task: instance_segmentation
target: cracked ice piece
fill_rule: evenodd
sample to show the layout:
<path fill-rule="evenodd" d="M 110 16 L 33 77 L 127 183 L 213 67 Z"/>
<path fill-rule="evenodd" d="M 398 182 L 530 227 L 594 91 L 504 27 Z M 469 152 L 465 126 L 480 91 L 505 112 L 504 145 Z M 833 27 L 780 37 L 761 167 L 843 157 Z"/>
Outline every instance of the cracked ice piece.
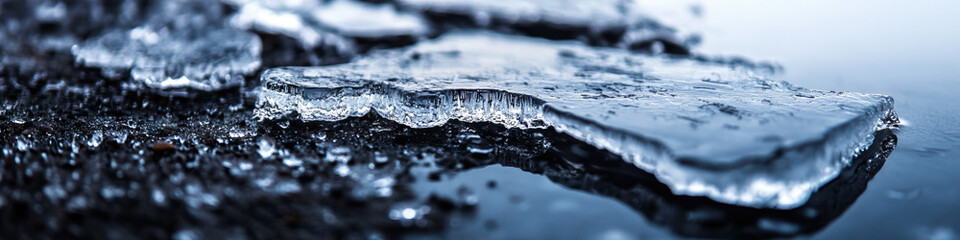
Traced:
<path fill-rule="evenodd" d="M 557 130 L 621 156 L 627 161 L 654 175 L 676 194 L 708 197 L 724 203 L 767 208 L 792 208 L 802 205 L 815 190 L 835 177 L 859 151 L 869 146 L 876 130 L 896 124 L 892 98 L 882 95 L 810 90 L 763 78 L 746 69 L 698 61 L 636 55 L 613 49 L 592 48 L 572 42 L 558 42 L 480 32 L 450 34 L 432 42 L 422 42 L 410 48 L 377 52 L 348 64 L 320 67 L 286 67 L 267 70 L 261 77 L 262 87 L 255 113 L 260 120 L 288 117 L 295 112 L 303 120 L 333 121 L 364 114 L 373 109 L 384 117 L 412 127 L 435 127 L 452 118 L 469 122 L 490 122 L 518 128 L 553 127 Z"/>
<path fill-rule="evenodd" d="M 583 39 L 592 45 L 613 46 L 621 43 L 630 47 L 638 48 L 656 42 L 663 44 L 666 52 L 685 54 L 689 51 L 683 42 L 674 34 L 675 30 L 662 25 L 641 11 L 642 7 L 637 1 L 623 0 L 604 0 L 594 1 L 572 0 L 521 0 L 517 1 L 491 0 L 398 0 L 398 5 L 405 9 L 412 9 L 422 12 L 440 24 L 456 22 L 493 29 L 508 29 L 512 32 L 520 32 L 527 35 L 552 39 Z"/>
<path fill-rule="evenodd" d="M 160 89 L 189 88 L 206 91 L 212 91 L 241 85 L 244 81 L 243 76 L 253 74 L 260 66 L 261 43 L 259 37 L 253 34 L 228 28 L 204 27 L 197 29 L 188 29 L 172 30 L 166 27 L 157 27 L 148 24 L 131 30 L 116 30 L 80 44 L 73 46 L 72 50 L 77 62 L 87 66 L 102 68 L 106 71 L 129 70 L 132 78 L 142 82 L 148 87 Z"/>

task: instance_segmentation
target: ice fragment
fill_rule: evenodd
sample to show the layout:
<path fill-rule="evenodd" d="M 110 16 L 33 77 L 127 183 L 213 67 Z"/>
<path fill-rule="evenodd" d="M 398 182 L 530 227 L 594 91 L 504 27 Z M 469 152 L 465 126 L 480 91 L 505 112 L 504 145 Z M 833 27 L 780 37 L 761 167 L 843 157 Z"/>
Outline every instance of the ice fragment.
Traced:
<path fill-rule="evenodd" d="M 178 89 L 187 88 L 205 91 L 214 91 L 241 85 L 244 81 L 243 75 L 252 75 L 260 66 L 261 43 L 259 37 L 253 34 L 228 27 L 221 19 L 222 13 L 215 8 L 209 8 L 210 1 L 187 1 L 165 1 L 156 3 L 157 13 L 144 23 L 134 28 L 111 30 L 99 36 L 73 46 L 71 50 L 77 62 L 89 67 L 101 68 L 105 72 L 122 72 L 129 69 L 131 77 L 151 88 L 160 89 Z"/>
<path fill-rule="evenodd" d="M 677 194 L 709 197 L 719 202 L 756 207 L 791 208 L 801 205 L 821 186 L 835 177 L 861 149 L 870 145 L 877 130 L 896 124 L 892 98 L 880 95 L 810 90 L 771 80 L 745 69 L 698 61 L 637 55 L 614 49 L 598 49 L 571 42 L 557 42 L 479 32 L 450 34 L 433 42 L 424 42 L 407 49 L 375 52 L 350 64 L 322 67 L 286 67 L 267 70 L 262 76 L 262 92 L 259 96 L 255 113 L 259 119 L 281 119 L 295 112 L 303 120 L 333 121 L 365 114 L 373 108 L 384 117 L 412 127 L 436 127 L 451 119 L 471 122 L 491 122 L 519 128 L 541 128 L 551 126 L 574 137 L 622 156 L 625 160 L 654 175 Z"/>
<path fill-rule="evenodd" d="M 260 40 L 256 35 L 227 28 L 205 28 L 196 32 L 172 31 L 165 28 L 156 28 L 149 26 L 142 26 L 128 31 L 124 30 L 114 31 L 94 39 L 75 46 L 72 51 L 77 61 L 86 66 L 103 68 L 107 70 L 130 69 L 131 78 L 144 83 L 148 87 L 160 89 L 188 88 L 206 91 L 212 91 L 241 85 L 244 81 L 243 76 L 253 74 L 260 66 Z"/>

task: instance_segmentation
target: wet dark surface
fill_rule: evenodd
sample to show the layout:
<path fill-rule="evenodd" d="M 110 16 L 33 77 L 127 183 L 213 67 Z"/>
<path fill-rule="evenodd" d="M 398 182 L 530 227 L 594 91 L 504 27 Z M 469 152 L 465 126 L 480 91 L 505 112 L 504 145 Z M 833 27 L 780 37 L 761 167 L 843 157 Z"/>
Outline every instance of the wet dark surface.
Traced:
<path fill-rule="evenodd" d="M 124 16 L 107 10 L 103 22 L 26 25 L 25 29 L 43 29 L 40 35 L 19 34 L 15 45 L 9 27 L 3 46 L 3 67 L 0 71 L 0 148 L 0 239 L 131 238 L 217 239 L 334 238 L 371 239 L 394 238 L 583 238 L 606 239 L 707 237 L 738 238 L 810 236 L 824 238 L 957 238 L 960 191 L 956 187 L 957 116 L 957 71 L 948 64 L 920 75 L 903 74 L 912 68 L 892 68 L 850 67 L 851 78 L 837 83 L 800 61 L 799 73 L 788 71 L 787 80 L 816 88 L 887 93 L 897 99 L 897 112 L 910 123 L 900 131 L 880 131 L 874 144 L 847 169 L 797 210 L 771 211 L 719 204 L 706 199 L 673 195 L 652 177 L 623 162 L 617 157 L 549 129 L 520 131 L 490 124 L 451 122 L 437 128 L 411 129 L 372 114 L 339 122 L 253 121 L 252 113 L 258 79 L 250 75 L 243 87 L 208 93 L 173 94 L 146 88 L 123 77 L 106 77 L 100 70 L 77 67 L 65 47 L 39 48 L 32 39 L 59 34 L 83 40 L 118 22 L 109 16 Z M 324 49 L 299 50 L 294 39 L 262 34 L 264 67 L 292 63 L 316 64 L 346 61 Z M 385 40 L 361 43 L 358 49 L 405 45 Z M 717 48 L 740 50 L 742 45 L 705 45 L 706 52 Z M 2 17 L 7 24 L 11 7 L 15 2 L 4 2 Z M 917 58 L 939 67 L 944 58 Z M 902 77 L 919 78 L 914 85 L 899 84 Z M 776 50 L 756 48 L 778 57 Z M 783 61 L 788 70 L 798 61 Z M 137 10 L 125 18 L 138 20 Z M 708 4 L 705 21 L 712 20 Z M 739 54 L 753 54 L 748 47 Z M 105 4 L 109 9 L 123 4 Z"/>

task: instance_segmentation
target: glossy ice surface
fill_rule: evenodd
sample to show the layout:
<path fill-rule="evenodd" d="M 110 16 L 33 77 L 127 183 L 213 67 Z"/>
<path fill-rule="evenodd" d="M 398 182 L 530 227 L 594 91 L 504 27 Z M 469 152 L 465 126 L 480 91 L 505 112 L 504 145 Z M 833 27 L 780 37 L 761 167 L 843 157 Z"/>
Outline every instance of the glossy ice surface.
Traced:
<path fill-rule="evenodd" d="M 519 128 L 539 128 L 551 126 L 574 137 L 622 156 L 625 160 L 654 175 L 676 194 L 703 196 L 722 202 L 752 207 L 793 208 L 803 204 L 814 191 L 837 175 L 859 151 L 872 143 L 874 131 L 897 124 L 892 98 L 881 95 L 810 90 L 771 80 L 742 67 L 632 54 L 619 50 L 590 48 L 578 43 L 549 41 L 479 32 L 461 32 L 446 35 L 435 41 L 422 43 L 407 49 L 375 52 L 348 64 L 325 67 L 289 67 L 267 70 L 262 76 L 262 89 L 255 114 L 262 119 L 283 118 L 296 111 L 301 119 L 332 121 L 365 114 L 372 109 L 387 118 L 412 127 L 436 127 L 451 119 L 473 122 L 492 122 Z"/>

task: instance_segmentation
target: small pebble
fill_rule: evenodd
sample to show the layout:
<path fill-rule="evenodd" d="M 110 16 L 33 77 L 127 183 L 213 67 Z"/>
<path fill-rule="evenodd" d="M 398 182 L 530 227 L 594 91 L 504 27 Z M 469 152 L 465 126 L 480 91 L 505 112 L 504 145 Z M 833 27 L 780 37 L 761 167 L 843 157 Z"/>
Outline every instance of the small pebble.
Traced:
<path fill-rule="evenodd" d="M 157 142 L 153 144 L 151 148 L 154 151 L 172 151 L 176 149 L 176 147 L 172 144 L 168 142 Z"/>

